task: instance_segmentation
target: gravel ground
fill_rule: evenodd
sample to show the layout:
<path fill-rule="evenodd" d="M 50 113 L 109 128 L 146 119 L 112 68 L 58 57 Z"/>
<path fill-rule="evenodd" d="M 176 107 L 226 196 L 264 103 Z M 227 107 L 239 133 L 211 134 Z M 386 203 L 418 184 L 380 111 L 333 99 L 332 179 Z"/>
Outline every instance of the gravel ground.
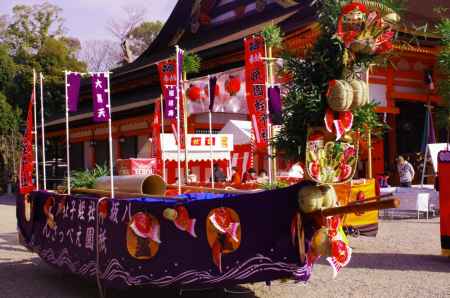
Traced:
<path fill-rule="evenodd" d="M 274 297 L 278 298 L 303 297 L 450 297 L 450 258 L 440 257 L 439 218 L 427 220 L 410 219 L 381 221 L 378 237 L 374 238 L 351 238 L 353 253 L 351 263 L 341 271 L 335 280 L 331 279 L 332 274 L 330 266 L 322 261 L 314 267 L 313 275 L 307 285 L 275 282 L 269 287 L 262 283 L 240 287 L 234 290 L 248 291 L 244 294 L 232 294 L 219 290 L 184 292 L 182 297 L 240 297 L 247 298 L 256 297 L 265 298 Z M 99 297 L 95 283 L 68 274 L 64 274 L 46 265 L 34 254 L 27 251 L 17 243 L 15 211 L 14 198 L 0 197 L 0 298 L 25 297 L 41 298 L 84 297 Z M 136 298 L 145 297 L 179 297 L 179 292 L 174 290 L 160 291 L 145 289 L 107 292 L 107 298 L 132 297 Z"/>

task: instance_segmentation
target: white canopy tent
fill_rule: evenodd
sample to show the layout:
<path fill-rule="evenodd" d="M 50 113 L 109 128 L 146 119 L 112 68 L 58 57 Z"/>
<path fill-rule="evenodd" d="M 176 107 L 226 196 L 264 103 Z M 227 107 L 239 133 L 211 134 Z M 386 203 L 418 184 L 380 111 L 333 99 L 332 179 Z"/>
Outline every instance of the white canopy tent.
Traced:
<path fill-rule="evenodd" d="M 206 161 L 211 160 L 211 154 L 209 142 L 209 135 L 203 134 L 188 134 L 187 144 L 188 150 L 188 161 Z M 234 145 L 233 140 L 233 135 L 229 134 L 213 134 L 213 139 L 212 152 L 213 150 L 212 159 L 215 160 L 225 160 L 230 161 Z M 175 138 L 173 134 L 161 134 L 162 154 L 162 159 L 166 161 L 177 161 L 177 146 Z M 180 154 L 180 160 L 184 162 L 184 154 Z M 180 151 L 184 153 L 184 150 Z"/>
<path fill-rule="evenodd" d="M 233 140 L 235 145 L 240 145 L 249 144 L 251 140 L 251 132 L 252 126 L 250 121 L 235 120 L 231 120 L 226 123 L 226 124 L 222 129 L 219 134 L 228 134 L 233 135 Z"/>

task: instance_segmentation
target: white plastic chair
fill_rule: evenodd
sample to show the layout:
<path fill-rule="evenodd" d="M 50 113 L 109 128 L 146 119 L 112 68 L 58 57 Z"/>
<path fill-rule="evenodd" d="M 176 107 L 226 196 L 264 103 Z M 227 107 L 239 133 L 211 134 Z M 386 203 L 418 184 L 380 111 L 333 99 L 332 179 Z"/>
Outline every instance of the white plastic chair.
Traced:
<path fill-rule="evenodd" d="M 419 220 L 419 216 L 420 212 L 426 212 L 426 217 L 428 221 L 429 205 L 430 193 L 418 193 L 417 196 L 416 206 L 417 212 L 417 220 Z"/>

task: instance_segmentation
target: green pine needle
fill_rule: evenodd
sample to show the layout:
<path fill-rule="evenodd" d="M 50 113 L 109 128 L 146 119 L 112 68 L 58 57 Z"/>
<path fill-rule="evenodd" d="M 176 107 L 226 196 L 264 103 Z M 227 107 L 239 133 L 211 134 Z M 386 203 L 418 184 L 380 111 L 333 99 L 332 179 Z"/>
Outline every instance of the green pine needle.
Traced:
<path fill-rule="evenodd" d="M 198 55 L 189 53 L 184 55 L 183 64 L 183 72 L 185 72 L 187 74 L 197 73 L 200 71 L 201 67 L 201 59 Z"/>
<path fill-rule="evenodd" d="M 282 48 L 283 34 L 281 31 L 280 27 L 277 26 L 273 24 L 268 24 L 270 25 L 265 26 L 263 30 L 262 31 L 262 35 L 264 38 L 267 47 L 278 48 Z"/>

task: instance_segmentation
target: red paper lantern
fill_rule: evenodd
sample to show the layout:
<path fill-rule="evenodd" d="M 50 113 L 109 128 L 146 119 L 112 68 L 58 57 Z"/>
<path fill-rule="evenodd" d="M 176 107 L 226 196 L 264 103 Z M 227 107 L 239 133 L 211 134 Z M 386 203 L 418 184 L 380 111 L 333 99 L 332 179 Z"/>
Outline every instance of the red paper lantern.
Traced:
<path fill-rule="evenodd" d="M 241 85 L 241 81 L 239 77 L 237 77 L 230 75 L 228 80 L 226 80 L 225 84 L 225 88 L 228 93 L 232 96 L 236 94 L 240 91 Z"/>
<path fill-rule="evenodd" d="M 201 88 L 195 85 L 190 85 L 189 89 L 187 91 L 187 95 L 189 99 L 193 101 L 197 101 L 200 100 L 201 96 Z"/>

